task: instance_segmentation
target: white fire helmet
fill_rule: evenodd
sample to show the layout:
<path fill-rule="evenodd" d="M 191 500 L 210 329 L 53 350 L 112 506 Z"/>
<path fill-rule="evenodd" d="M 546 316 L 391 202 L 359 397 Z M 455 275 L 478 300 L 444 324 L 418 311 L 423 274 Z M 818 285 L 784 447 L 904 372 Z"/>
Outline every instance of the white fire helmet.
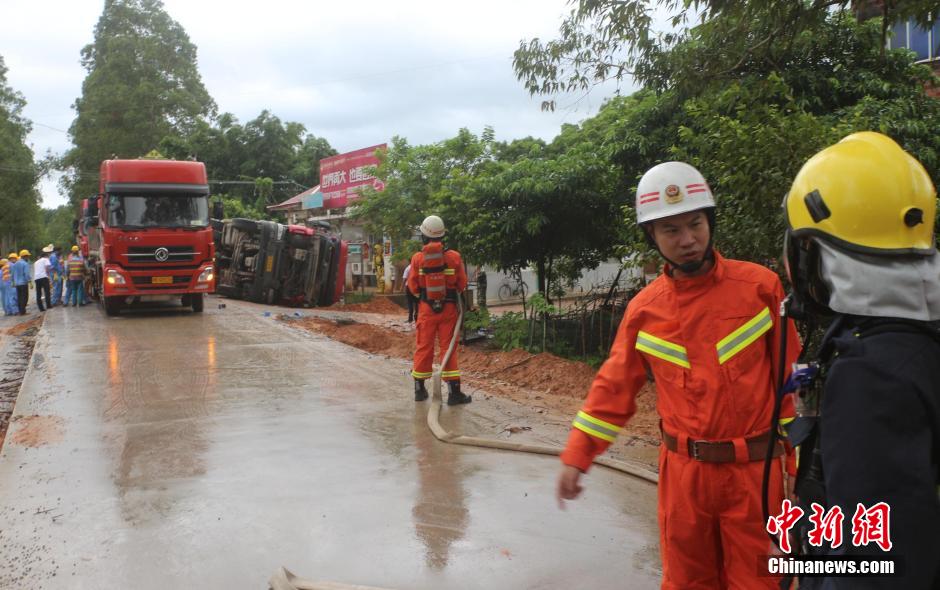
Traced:
<path fill-rule="evenodd" d="M 636 195 L 636 209 L 637 223 L 642 224 L 675 215 L 715 207 L 715 202 L 711 190 L 702 174 L 691 165 L 681 162 L 665 162 L 653 167 L 644 174 L 639 183 Z"/>
<path fill-rule="evenodd" d="M 439 216 L 431 215 L 424 219 L 420 227 L 420 231 L 425 237 L 432 238 L 440 238 L 444 236 L 446 232 L 445 226 L 443 221 Z"/>

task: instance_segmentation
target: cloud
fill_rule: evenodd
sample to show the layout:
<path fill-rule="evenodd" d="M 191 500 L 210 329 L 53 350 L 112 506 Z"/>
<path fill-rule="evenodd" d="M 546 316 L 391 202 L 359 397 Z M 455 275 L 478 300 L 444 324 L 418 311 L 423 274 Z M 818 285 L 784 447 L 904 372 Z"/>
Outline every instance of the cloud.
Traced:
<path fill-rule="evenodd" d="M 338 3 L 268 0 L 264 2 L 164 0 L 165 9 L 185 30 L 198 49 L 199 67 L 204 83 L 222 112 L 232 112 L 243 124 L 266 109 L 284 121 L 299 121 L 312 133 L 327 139 L 337 150 L 347 151 L 388 141 L 394 135 L 406 136 L 413 145 L 438 141 L 454 135 L 463 126 L 478 134 L 486 124 L 493 126 L 499 139 L 512 139 L 529 135 L 550 139 L 564 122 L 575 123 L 595 113 L 603 98 L 613 93 L 614 85 L 606 85 L 568 111 L 541 113 L 541 97 L 530 98 L 511 70 L 511 55 L 523 38 L 553 38 L 568 8 L 566 0 L 477 0 L 473 2 L 401 0 L 397 2 L 354 0 Z M 85 73 L 80 64 L 80 48 L 93 41 L 93 29 L 102 9 L 101 0 L 42 1 L 6 3 L 0 29 L 0 52 L 9 67 L 8 83 L 27 98 L 26 116 L 35 122 L 29 141 L 39 157 L 49 149 L 60 154 L 70 147 L 66 131 L 75 115 L 69 107 L 80 94 Z M 46 207 L 66 202 L 48 181 L 41 186 Z"/>

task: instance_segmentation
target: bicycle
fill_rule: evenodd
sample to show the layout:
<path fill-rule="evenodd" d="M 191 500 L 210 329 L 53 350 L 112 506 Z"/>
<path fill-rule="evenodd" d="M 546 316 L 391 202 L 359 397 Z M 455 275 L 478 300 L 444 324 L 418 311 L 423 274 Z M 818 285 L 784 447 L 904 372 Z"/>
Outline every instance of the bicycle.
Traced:
<path fill-rule="evenodd" d="M 512 272 L 510 276 L 504 277 L 503 281 L 498 290 L 498 297 L 501 302 L 513 298 L 522 298 L 524 301 L 528 295 L 528 286 L 522 279 L 521 272 Z"/>

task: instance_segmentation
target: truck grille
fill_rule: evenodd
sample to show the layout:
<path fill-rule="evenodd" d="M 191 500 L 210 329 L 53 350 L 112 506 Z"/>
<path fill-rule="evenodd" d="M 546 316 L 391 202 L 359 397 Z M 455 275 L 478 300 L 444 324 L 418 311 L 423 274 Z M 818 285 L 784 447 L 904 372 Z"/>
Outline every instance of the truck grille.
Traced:
<path fill-rule="evenodd" d="M 130 247 L 126 255 L 129 263 L 152 262 L 162 263 L 165 262 L 190 262 L 199 253 L 194 250 L 192 246 L 159 246 L 157 247 Z M 158 258 L 158 251 L 163 254 L 162 250 L 166 250 L 166 259 L 162 260 Z"/>
<path fill-rule="evenodd" d="M 192 278 L 191 276 L 183 275 L 172 277 L 172 283 L 153 283 L 153 276 L 131 276 L 133 284 L 138 286 L 157 289 L 162 288 L 170 288 L 182 284 L 186 284 L 188 285 Z"/>

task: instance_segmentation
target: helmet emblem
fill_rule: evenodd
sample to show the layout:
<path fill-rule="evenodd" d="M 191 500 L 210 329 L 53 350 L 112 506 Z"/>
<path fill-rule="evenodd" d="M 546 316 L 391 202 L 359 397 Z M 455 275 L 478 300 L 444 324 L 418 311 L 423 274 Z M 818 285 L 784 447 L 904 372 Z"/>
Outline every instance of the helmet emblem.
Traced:
<path fill-rule="evenodd" d="M 674 204 L 678 203 L 682 201 L 684 197 L 679 186 L 674 184 L 672 184 L 667 186 L 664 192 L 665 198 L 666 203 L 670 204 Z"/>
<path fill-rule="evenodd" d="M 163 247 L 155 249 L 154 256 L 157 262 L 164 262 L 168 260 L 169 254 L 168 248 Z"/>

